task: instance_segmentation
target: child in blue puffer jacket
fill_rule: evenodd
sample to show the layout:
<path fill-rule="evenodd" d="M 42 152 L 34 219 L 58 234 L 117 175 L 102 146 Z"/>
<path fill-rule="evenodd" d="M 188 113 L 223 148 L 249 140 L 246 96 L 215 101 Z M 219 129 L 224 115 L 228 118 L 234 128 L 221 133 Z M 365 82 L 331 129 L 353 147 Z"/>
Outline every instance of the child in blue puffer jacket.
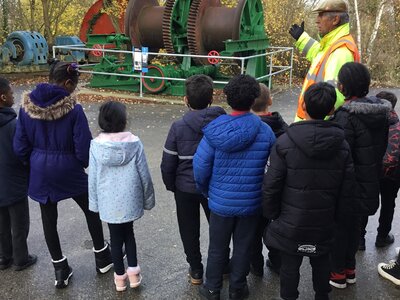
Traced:
<path fill-rule="evenodd" d="M 228 103 L 234 111 L 229 115 L 222 115 L 207 125 L 203 130 L 204 136 L 199 145 L 193 160 L 194 176 L 198 190 L 209 198 L 210 218 L 210 226 L 209 233 L 210 237 L 206 275 L 207 281 L 200 289 L 200 294 L 208 299 L 219 299 L 222 286 L 223 271 L 227 260 L 229 245 L 233 237 L 233 251 L 230 263 L 230 276 L 229 299 L 245 299 L 249 294 L 246 278 L 249 271 L 251 248 L 261 213 L 262 185 L 264 171 L 271 148 L 275 141 L 275 136 L 271 128 L 258 117 L 249 111 L 255 99 L 260 95 L 260 88 L 258 82 L 252 77 L 248 75 L 238 75 L 231 79 L 224 89 Z"/>
<path fill-rule="evenodd" d="M 154 190 L 142 143 L 138 137 L 129 132 L 125 132 L 127 118 L 125 105 L 111 101 L 100 106 L 99 125 L 103 132 L 91 142 L 89 161 L 89 209 L 94 212 L 99 212 L 101 220 L 108 223 L 111 240 L 111 252 L 114 265 L 114 280 L 117 291 L 124 291 L 126 287 L 126 281 L 129 276 L 130 287 L 135 288 L 139 286 L 142 278 L 137 260 L 136 245 L 133 229 L 133 222 L 143 216 L 145 210 L 151 210 L 155 204 Z M 125 273 L 122 248 L 124 244 L 128 262 L 128 267 Z"/>

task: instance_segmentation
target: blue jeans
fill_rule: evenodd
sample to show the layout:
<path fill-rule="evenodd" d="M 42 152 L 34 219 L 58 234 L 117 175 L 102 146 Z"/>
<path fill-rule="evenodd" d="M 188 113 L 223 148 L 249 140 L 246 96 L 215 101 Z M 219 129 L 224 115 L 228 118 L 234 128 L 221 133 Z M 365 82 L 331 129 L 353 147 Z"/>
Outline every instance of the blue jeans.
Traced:
<path fill-rule="evenodd" d="M 233 250 L 230 262 L 230 290 L 242 289 L 246 284 L 246 277 L 249 271 L 252 245 L 258 224 L 259 215 L 247 216 L 226 217 L 217 215 L 211 212 L 210 216 L 209 239 L 210 239 L 206 272 L 206 276 L 207 280 L 205 285 L 210 290 L 216 291 L 222 288 L 223 275 L 224 269 L 229 259 L 229 246 L 232 237 L 233 240 Z"/>

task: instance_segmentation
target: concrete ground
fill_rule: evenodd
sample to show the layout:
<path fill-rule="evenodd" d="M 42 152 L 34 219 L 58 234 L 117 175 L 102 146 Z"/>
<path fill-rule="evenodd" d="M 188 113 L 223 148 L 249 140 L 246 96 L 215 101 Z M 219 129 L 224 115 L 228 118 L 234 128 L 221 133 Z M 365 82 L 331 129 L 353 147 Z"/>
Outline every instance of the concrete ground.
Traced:
<path fill-rule="evenodd" d="M 58 226 L 63 250 L 74 270 L 74 274 L 68 288 L 59 291 L 54 288 L 54 272 L 44 239 L 38 203 L 30 201 L 31 226 L 29 240 L 30 251 L 38 256 L 37 264 L 22 272 L 16 272 L 11 269 L 0 271 L 0 299 L 177 299 L 199 299 L 198 288 L 189 284 L 187 277 L 187 265 L 178 231 L 174 201 L 172 193 L 166 191 L 162 182 L 159 168 L 163 145 L 171 123 L 182 115 L 187 110 L 183 105 L 156 104 L 128 104 L 129 116 L 129 129 L 143 140 L 156 192 L 156 207 L 134 224 L 138 250 L 138 256 L 143 276 L 142 286 L 136 290 L 129 289 L 121 293 L 115 292 L 112 272 L 100 276 L 96 274 L 91 242 L 83 214 L 71 199 L 59 202 L 59 221 Z M 400 299 L 400 289 L 378 275 L 376 267 L 379 262 L 385 262 L 395 257 L 395 246 L 400 247 L 400 209 L 396 208 L 392 231 L 396 239 L 395 244 L 383 249 L 378 249 L 374 246 L 377 224 L 377 216 L 371 217 L 368 227 L 366 252 L 357 253 L 357 283 L 344 290 L 332 290 L 332 299 Z M 265 276 L 261 279 L 249 275 L 248 280 L 250 291 L 250 299 L 279 299 L 279 277 L 265 267 Z M 279 110 L 288 123 L 293 119 L 298 89 L 294 88 L 275 94 L 273 110 Z M 306 258 L 301 269 L 300 299 L 314 299 L 311 278 L 311 269 Z M 84 105 L 93 134 L 98 134 L 97 117 L 99 103 L 89 103 Z M 201 245 L 205 263 L 207 255 L 208 238 L 207 223 L 203 217 Z M 229 283 L 225 281 L 221 299 L 228 299 L 227 287 Z M 23 88 L 16 88 L 16 97 L 18 101 Z M 400 100 L 400 88 L 394 90 Z M 105 235 L 108 239 L 108 228 L 104 226 Z"/>

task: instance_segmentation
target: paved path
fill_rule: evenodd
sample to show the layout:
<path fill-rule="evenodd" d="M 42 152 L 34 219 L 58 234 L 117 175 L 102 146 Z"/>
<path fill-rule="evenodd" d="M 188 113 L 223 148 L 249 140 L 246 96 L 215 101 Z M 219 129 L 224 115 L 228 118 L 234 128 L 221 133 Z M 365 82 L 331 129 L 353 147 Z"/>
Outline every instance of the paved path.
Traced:
<path fill-rule="evenodd" d="M 135 224 L 135 233 L 137 241 L 139 262 L 143 271 L 143 286 L 138 290 L 131 290 L 121 293 L 115 292 L 111 273 L 100 276 L 96 274 L 90 239 L 83 216 L 77 205 L 71 200 L 62 201 L 59 206 L 59 230 L 63 250 L 74 270 L 74 274 L 70 286 L 63 290 L 56 290 L 53 285 L 54 279 L 53 269 L 43 235 L 38 204 L 30 201 L 31 227 L 29 238 L 30 251 L 38 255 L 38 264 L 22 272 L 8 270 L 0 272 L 0 299 L 198 299 L 197 288 L 190 285 L 187 279 L 187 266 L 178 232 L 173 194 L 166 191 L 162 183 L 159 168 L 163 144 L 171 123 L 182 115 L 186 110 L 185 106 L 158 104 L 128 104 L 129 116 L 129 129 L 142 139 L 150 166 L 156 192 L 156 207 Z M 389 282 L 380 278 L 376 270 L 376 264 L 393 258 L 396 245 L 400 247 L 400 211 L 397 207 L 393 224 L 396 241 L 394 245 L 384 249 L 376 249 L 374 245 L 377 223 L 377 218 L 373 217 L 368 225 L 367 250 L 357 255 L 358 266 L 357 271 L 357 284 L 342 291 L 333 290 L 331 299 L 400 299 L 400 290 Z M 249 299 L 279 299 L 279 278 L 266 268 L 264 278 L 259 280 L 250 275 L 248 279 L 251 294 Z M 290 122 L 294 116 L 296 97 L 298 89 L 275 94 L 273 108 L 280 111 L 285 119 Z M 310 266 L 306 258 L 301 271 L 300 299 L 313 299 Z M 98 133 L 97 121 L 98 103 L 84 105 L 94 135 Z M 207 225 L 203 217 L 202 224 L 202 248 L 205 258 L 208 241 Z M 227 282 L 224 282 L 223 299 L 227 299 Z M 400 100 L 400 89 L 395 90 Z M 105 232 L 108 237 L 108 227 L 104 226 Z M 20 93 L 20 87 L 16 92 L 17 98 Z"/>

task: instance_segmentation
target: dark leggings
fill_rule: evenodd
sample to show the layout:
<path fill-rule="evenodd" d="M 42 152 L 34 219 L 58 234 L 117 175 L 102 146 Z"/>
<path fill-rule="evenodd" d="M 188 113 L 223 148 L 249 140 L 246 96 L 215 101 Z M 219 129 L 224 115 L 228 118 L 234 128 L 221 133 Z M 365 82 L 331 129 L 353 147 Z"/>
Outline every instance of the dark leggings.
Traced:
<path fill-rule="evenodd" d="M 57 221 L 58 217 L 57 202 L 48 201 L 46 204 L 40 204 L 43 228 L 46 242 L 53 261 L 57 261 L 63 258 L 59 237 L 57 230 Z M 93 242 L 94 248 L 97 250 L 104 248 L 104 240 L 102 224 L 98 213 L 91 212 L 88 208 L 88 193 L 78 196 L 72 198 L 77 203 L 84 213 L 89 231 Z"/>
<path fill-rule="evenodd" d="M 133 221 L 125 223 L 119 224 L 112 224 L 108 223 L 110 233 L 111 243 L 111 251 L 114 268 L 116 274 L 121 275 L 125 274 L 125 270 L 124 265 L 122 248 L 124 243 L 127 256 L 128 267 L 137 267 L 137 260 L 136 245 L 134 233 L 133 228 Z"/>

